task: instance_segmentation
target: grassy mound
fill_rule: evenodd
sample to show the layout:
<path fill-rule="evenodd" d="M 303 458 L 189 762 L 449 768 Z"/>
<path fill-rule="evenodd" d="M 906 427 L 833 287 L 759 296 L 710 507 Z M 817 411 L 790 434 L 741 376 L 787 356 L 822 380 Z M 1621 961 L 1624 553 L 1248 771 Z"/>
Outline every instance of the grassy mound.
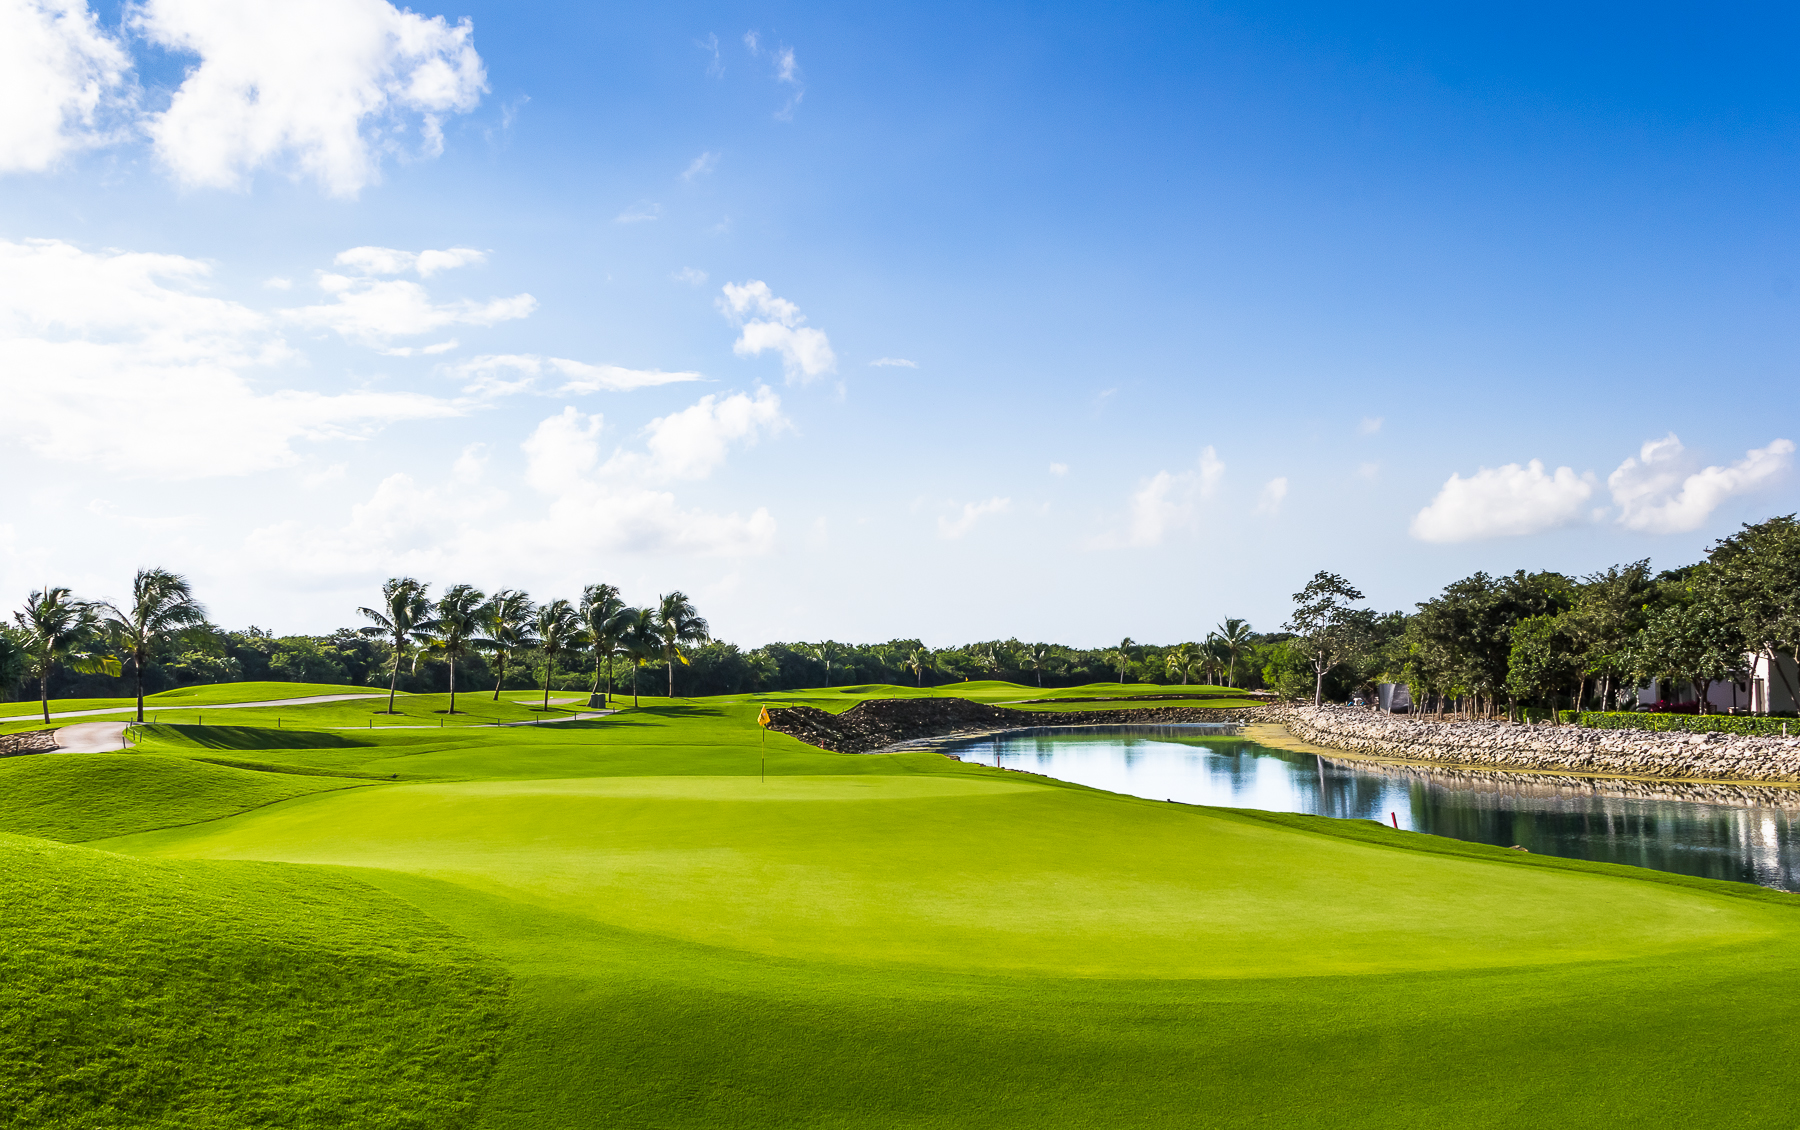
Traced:
<path fill-rule="evenodd" d="M 121 754 L 46 754 L 0 760 L 0 832 L 78 842 L 216 819 L 311 793 L 357 786 L 358 782 L 338 777 L 306 776 L 261 772 L 175 757 L 125 753 Z"/>
<path fill-rule="evenodd" d="M 0 834 L 0 1073 L 0 1125 L 22 1129 L 138 1128 L 433 1128 L 466 1125 L 487 1079 L 503 1021 L 506 986 L 502 971 L 416 909 L 341 872 L 266 864 L 159 863 Z"/>

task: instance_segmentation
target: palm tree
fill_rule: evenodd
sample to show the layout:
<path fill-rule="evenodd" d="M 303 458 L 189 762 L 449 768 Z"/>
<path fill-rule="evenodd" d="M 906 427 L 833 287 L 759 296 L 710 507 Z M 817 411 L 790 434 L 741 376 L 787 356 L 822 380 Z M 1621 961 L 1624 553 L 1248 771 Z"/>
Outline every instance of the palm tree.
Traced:
<path fill-rule="evenodd" d="M 132 598 L 128 612 L 110 603 L 98 605 L 95 610 L 103 615 L 102 627 L 134 662 L 137 706 L 136 721 L 141 724 L 144 719 L 144 669 L 154 648 L 176 637 L 193 632 L 206 624 L 205 608 L 194 600 L 189 583 L 185 578 L 162 569 L 139 569 L 134 577 Z"/>
<path fill-rule="evenodd" d="M 63 661 L 78 673 L 103 673 L 117 677 L 123 667 L 119 659 L 90 649 L 101 641 L 98 605 L 74 599 L 69 588 L 47 588 L 30 593 L 26 607 L 13 615 L 19 634 L 19 643 L 29 658 L 31 670 L 39 679 L 44 724 L 50 723 L 47 689 L 49 675 L 57 661 Z"/>
<path fill-rule="evenodd" d="M 592 584 L 584 588 L 580 612 L 595 649 L 596 677 L 589 697 L 600 693 L 603 668 L 607 685 L 602 705 L 609 705 L 611 692 L 612 658 L 619 648 L 620 636 L 629 623 L 622 615 L 629 611 L 622 600 L 618 588 L 609 584 Z"/>
<path fill-rule="evenodd" d="M 537 610 L 534 625 L 538 646 L 545 658 L 543 710 L 547 711 L 550 686 L 557 657 L 582 644 L 582 619 L 572 604 L 565 598 L 546 603 Z"/>
<path fill-rule="evenodd" d="M 918 687 L 923 687 L 923 679 L 925 672 L 934 668 L 934 658 L 932 650 L 922 646 L 912 652 L 906 663 L 907 667 L 916 674 Z"/>
<path fill-rule="evenodd" d="M 1221 646 L 1229 656 L 1229 674 L 1228 685 L 1235 687 L 1235 668 L 1240 654 L 1250 646 L 1252 631 L 1246 619 L 1228 618 L 1216 630 L 1215 635 Z"/>
<path fill-rule="evenodd" d="M 678 658 L 686 665 L 688 661 L 679 651 L 680 644 L 704 643 L 708 640 L 710 630 L 707 621 L 700 617 L 690 599 L 678 590 L 661 597 L 655 613 L 655 634 L 661 639 L 662 655 L 668 671 L 668 695 L 673 698 L 673 663 Z"/>
<path fill-rule="evenodd" d="M 1182 686 L 1187 685 L 1190 669 L 1194 663 L 1196 649 L 1193 643 L 1183 643 L 1169 650 L 1166 656 L 1166 669 L 1171 675 L 1179 673 Z"/>
<path fill-rule="evenodd" d="M 828 640 L 816 644 L 802 645 L 796 650 L 821 662 L 825 670 L 825 686 L 831 686 L 831 669 L 834 662 L 842 658 L 845 650 L 842 644 Z"/>
<path fill-rule="evenodd" d="M 386 637 L 391 640 L 394 651 L 390 684 L 389 714 L 397 713 L 394 707 L 400 661 L 409 644 L 417 637 L 430 638 L 437 626 L 437 621 L 431 617 L 432 607 L 427 595 L 428 585 L 413 578 L 391 578 L 382 585 L 383 606 L 380 610 L 363 607 L 357 610 L 372 622 L 371 626 L 360 629 L 362 635 L 373 637 Z"/>
<path fill-rule="evenodd" d="M 657 629 L 657 612 L 653 608 L 625 609 L 627 622 L 621 637 L 621 643 L 626 655 L 632 662 L 632 688 L 634 709 L 639 706 L 638 670 L 648 662 L 662 656 L 662 641 Z"/>
<path fill-rule="evenodd" d="M 517 651 L 534 645 L 537 641 L 531 630 L 531 619 L 536 607 L 522 590 L 504 589 L 497 592 L 483 609 L 482 624 L 484 635 L 471 641 L 477 646 L 492 652 L 496 660 L 497 676 L 492 700 L 498 701 L 508 661 Z"/>
<path fill-rule="evenodd" d="M 437 636 L 433 647 L 447 658 L 449 665 L 449 714 L 455 716 L 456 666 L 458 660 L 467 656 L 477 643 L 486 613 L 485 596 L 481 591 L 467 584 L 458 584 L 446 590 L 437 603 Z"/>
<path fill-rule="evenodd" d="M 1117 667 L 1119 672 L 1118 681 L 1123 685 L 1126 681 L 1126 669 L 1132 659 L 1131 650 L 1137 646 L 1131 638 L 1125 637 L 1110 658 Z"/>
<path fill-rule="evenodd" d="M 978 657 L 994 676 L 998 679 L 1013 663 L 1012 657 L 1006 645 L 997 641 L 987 646 Z"/>
<path fill-rule="evenodd" d="M 1022 668 L 1034 671 L 1037 679 L 1037 684 L 1041 689 L 1044 669 L 1054 661 L 1055 651 L 1048 645 L 1040 643 L 1025 647 L 1017 656 Z"/>

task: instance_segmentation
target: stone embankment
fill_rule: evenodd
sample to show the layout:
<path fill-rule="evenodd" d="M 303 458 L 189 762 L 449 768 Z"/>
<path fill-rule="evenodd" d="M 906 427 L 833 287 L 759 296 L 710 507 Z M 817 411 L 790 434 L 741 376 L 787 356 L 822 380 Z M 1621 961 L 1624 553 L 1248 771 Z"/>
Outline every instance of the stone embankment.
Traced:
<path fill-rule="evenodd" d="M 1162 725 L 1188 723 L 1238 723 L 1262 717 L 1263 708 L 1152 707 L 1106 710 L 1058 711 L 1030 711 L 995 707 L 956 698 L 867 700 L 839 714 L 804 706 L 770 709 L 770 728 L 821 748 L 841 753 L 869 753 L 902 743 L 928 738 L 1045 726 L 1121 725 Z"/>
<path fill-rule="evenodd" d="M 48 752 L 56 748 L 55 731 L 48 729 L 0 736 L 0 757 L 12 756 L 22 754 Z"/>
<path fill-rule="evenodd" d="M 1263 720 L 1282 722 L 1294 736 L 1313 744 L 1360 755 L 1465 766 L 1583 775 L 1595 774 L 1656 779 L 1761 782 L 1800 782 L 1800 738 L 1586 729 L 1573 726 L 1525 725 L 1480 721 L 1439 721 L 1426 716 L 1385 715 L 1351 707 L 1273 707 L 1260 710 Z"/>

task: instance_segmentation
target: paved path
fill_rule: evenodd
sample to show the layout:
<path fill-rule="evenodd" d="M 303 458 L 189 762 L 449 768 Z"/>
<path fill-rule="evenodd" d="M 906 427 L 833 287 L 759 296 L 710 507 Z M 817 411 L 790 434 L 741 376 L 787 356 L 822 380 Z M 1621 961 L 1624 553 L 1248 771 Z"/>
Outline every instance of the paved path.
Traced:
<path fill-rule="evenodd" d="M 125 722 L 94 722 L 64 726 L 55 731 L 56 752 L 77 753 L 111 752 L 125 749 L 124 733 L 129 724 Z"/>
<path fill-rule="evenodd" d="M 357 693 L 234 703 L 202 704 L 176 704 L 145 702 L 146 716 L 155 713 L 184 713 L 201 710 L 247 708 L 314 704 L 363 699 L 385 699 L 385 694 Z M 50 713 L 51 720 L 58 719 L 122 713 L 135 713 L 136 707 L 134 703 L 126 706 Z M 43 719 L 41 714 L 0 717 L 0 724 Z"/>

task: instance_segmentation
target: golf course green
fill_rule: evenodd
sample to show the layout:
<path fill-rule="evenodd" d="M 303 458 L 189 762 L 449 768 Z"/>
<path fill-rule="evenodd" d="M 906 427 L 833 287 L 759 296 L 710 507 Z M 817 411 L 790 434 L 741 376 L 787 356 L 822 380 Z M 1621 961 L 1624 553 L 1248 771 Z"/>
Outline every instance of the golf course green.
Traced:
<path fill-rule="evenodd" d="M 868 698 L 954 692 L 995 704 L 1102 694 L 973 683 L 932 691 L 885 687 L 687 700 L 652 699 L 606 718 L 533 726 L 354 727 L 376 705 L 340 703 L 233 711 L 228 724 L 142 726 L 131 753 L 20 756 L 0 763 L 0 1125 L 22 1127 L 1101 1127 L 1792 1126 L 1789 1067 L 1800 1047 L 1800 898 L 1755 887 L 1533 855 L 1343 821 L 1156 803 L 917 752 L 857 757 L 824 752 L 755 725 L 761 703 L 842 710 Z"/>

